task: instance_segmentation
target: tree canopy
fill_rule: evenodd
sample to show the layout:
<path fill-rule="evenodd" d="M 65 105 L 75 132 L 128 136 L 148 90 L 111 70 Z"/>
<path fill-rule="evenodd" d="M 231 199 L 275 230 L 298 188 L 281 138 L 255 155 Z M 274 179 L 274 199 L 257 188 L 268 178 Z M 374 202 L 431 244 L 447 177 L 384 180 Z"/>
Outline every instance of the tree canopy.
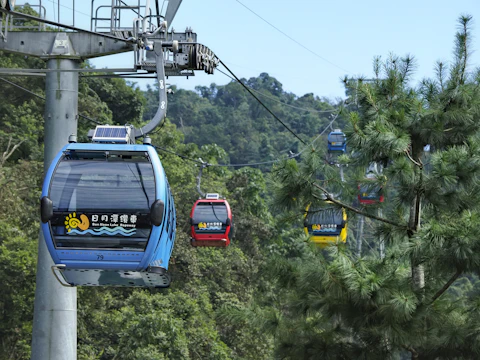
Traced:
<path fill-rule="evenodd" d="M 480 211 L 480 70 L 470 68 L 472 17 L 461 16 L 451 63 L 436 63 L 436 77 L 412 85 L 415 57 L 391 55 L 374 59 L 373 80 L 345 78 L 346 101 L 331 101 L 309 93 L 300 96 L 284 91 L 281 82 L 265 73 L 241 81 L 307 145 L 302 144 L 236 81 L 222 86 L 197 87 L 195 92 L 176 88 L 169 96 L 168 119 L 150 135 L 158 150 L 174 195 L 177 212 L 177 237 L 169 268 L 173 281 L 169 289 L 78 288 L 78 359 L 476 359 L 480 357 L 479 333 Z M 28 359 L 30 355 L 39 218 L 38 203 L 43 175 L 43 113 L 44 81 L 40 78 L 10 77 L 0 79 L 0 258 L 0 359 Z M 138 125 L 152 117 L 158 105 L 158 88 L 150 87 L 144 90 L 124 80 L 84 76 L 79 84 L 79 140 L 84 141 L 94 122 Z M 209 165 L 203 170 L 201 187 L 204 192 L 218 192 L 229 199 L 235 219 L 235 237 L 227 249 L 190 247 L 189 212 L 198 195 L 196 188 L 199 157 Z M 303 231 L 306 206 L 326 201 L 347 211 L 348 243 L 333 245 L 323 249 L 314 246 Z M 384 169 L 367 182 L 384 190 L 386 202 L 369 205 L 358 203 L 358 186 L 366 182 L 365 169 L 374 161 Z M 347 153 L 338 158 L 338 167 L 327 162 L 326 134 L 337 126 L 347 134 Z M 0 53 L 0 68 L 41 68 L 46 65 L 41 60 Z M 382 258 L 374 247 L 386 243 L 386 255 Z M 355 240 L 369 246 L 358 256 Z M 360 232 L 356 222 L 364 218 L 366 231 Z"/>

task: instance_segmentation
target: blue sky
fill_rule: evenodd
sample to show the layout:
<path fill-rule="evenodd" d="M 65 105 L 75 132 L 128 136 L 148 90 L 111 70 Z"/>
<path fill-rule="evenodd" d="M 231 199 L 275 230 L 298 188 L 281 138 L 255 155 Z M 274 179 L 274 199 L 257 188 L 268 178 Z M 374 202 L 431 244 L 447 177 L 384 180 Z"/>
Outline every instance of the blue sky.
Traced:
<path fill-rule="evenodd" d="M 345 76 L 372 76 L 372 58 L 378 54 L 385 58 L 390 52 L 399 55 L 412 54 L 416 58 L 418 67 L 414 81 L 433 76 L 433 68 L 436 60 L 451 61 L 458 16 L 468 13 L 474 17 L 473 39 L 472 43 L 474 52 L 470 64 L 472 68 L 480 65 L 480 2 L 476 0 L 404 0 L 400 1 L 370 0 L 359 1 L 349 0 L 324 1 L 306 0 L 285 1 L 277 0 L 183 0 L 172 25 L 179 32 L 190 26 L 198 34 L 198 41 L 211 48 L 230 68 L 239 77 L 250 78 L 266 72 L 281 82 L 285 90 L 299 96 L 310 93 L 331 98 L 344 97 L 344 90 L 340 80 Z M 168 82 L 182 88 L 193 89 L 198 85 L 225 84 L 231 80 L 217 71 L 213 76 L 198 72 L 196 76 L 188 79 L 170 77 Z M 92 63 L 97 67 L 123 68 L 133 66 L 133 53 L 95 59 Z M 88 17 L 83 14 L 90 14 L 90 2 L 76 1 L 77 23 L 89 26 Z M 47 15 L 52 15 L 53 1 L 47 2 Z M 275 29 L 252 12 L 257 14 L 281 31 Z M 143 79 L 139 86 L 145 87 L 149 82 Z M 61 4 L 70 5 L 68 1 L 62 0 Z M 64 11 L 70 11 L 62 6 L 62 18 Z M 95 4 L 103 3 L 97 0 Z"/>

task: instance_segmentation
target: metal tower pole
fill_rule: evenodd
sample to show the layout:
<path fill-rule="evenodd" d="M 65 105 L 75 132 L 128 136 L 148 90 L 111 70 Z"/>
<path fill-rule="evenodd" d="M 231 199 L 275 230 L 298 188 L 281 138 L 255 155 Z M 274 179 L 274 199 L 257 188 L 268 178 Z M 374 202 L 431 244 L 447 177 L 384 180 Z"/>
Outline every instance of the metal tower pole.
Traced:
<path fill-rule="evenodd" d="M 379 248 L 380 258 L 383 259 L 385 258 L 385 242 L 383 236 L 381 236 L 380 239 L 379 244 Z M 383 217 L 383 213 L 382 209 L 378 209 L 378 215 L 381 219 Z"/>
<path fill-rule="evenodd" d="M 356 249 L 357 257 L 361 257 L 362 249 L 363 234 L 364 226 L 364 217 L 363 215 L 359 215 L 359 220 L 358 218 L 359 224 L 357 234 L 357 238 Z"/>
<path fill-rule="evenodd" d="M 76 288 L 63 287 L 54 277 L 51 268 L 54 264 L 46 246 L 42 233 L 40 231 L 36 284 L 32 341 L 32 360 L 75 360 L 77 356 L 77 292 Z M 68 141 L 69 135 L 77 133 L 78 105 L 78 72 L 59 72 L 47 72 L 46 78 L 45 132 L 44 169 L 46 171 L 56 154 Z M 78 61 L 67 59 L 50 59 L 47 63 L 48 69 L 63 70 L 74 70 L 79 68 Z"/>

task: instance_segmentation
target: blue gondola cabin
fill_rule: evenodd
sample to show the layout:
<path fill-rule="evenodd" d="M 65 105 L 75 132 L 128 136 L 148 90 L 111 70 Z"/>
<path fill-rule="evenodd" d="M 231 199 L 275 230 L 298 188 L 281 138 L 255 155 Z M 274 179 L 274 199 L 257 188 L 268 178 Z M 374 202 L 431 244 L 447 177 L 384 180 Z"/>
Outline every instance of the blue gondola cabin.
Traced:
<path fill-rule="evenodd" d="M 342 154 L 346 153 L 346 136 L 340 129 L 336 129 L 328 134 L 328 153 L 333 153 Z"/>
<path fill-rule="evenodd" d="M 173 199 L 165 173 L 156 150 L 150 145 L 110 144 L 101 143 L 87 144 L 71 143 L 63 148 L 53 161 L 45 177 L 41 201 L 41 226 L 47 247 L 55 264 L 53 270 L 59 280 L 65 285 L 166 287 L 171 283 L 167 271 L 176 233 L 176 217 Z"/>

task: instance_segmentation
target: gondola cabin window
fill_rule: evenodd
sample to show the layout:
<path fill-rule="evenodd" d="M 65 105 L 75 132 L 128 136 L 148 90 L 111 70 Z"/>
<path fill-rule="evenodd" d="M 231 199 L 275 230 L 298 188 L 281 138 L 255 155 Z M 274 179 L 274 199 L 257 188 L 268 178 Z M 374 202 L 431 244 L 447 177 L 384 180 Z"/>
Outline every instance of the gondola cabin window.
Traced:
<path fill-rule="evenodd" d="M 53 203 L 53 214 L 51 225 L 55 247 L 60 248 L 145 250 L 151 230 L 150 208 L 155 200 L 155 175 L 147 154 L 141 155 L 125 152 L 91 152 L 77 153 L 72 151 L 65 154 L 55 170 L 50 189 L 50 197 Z"/>
<path fill-rule="evenodd" d="M 329 140 L 332 145 L 336 145 L 338 146 L 343 145 L 344 141 L 345 143 L 345 139 L 344 135 L 340 134 L 332 134 L 329 136 Z"/>
<path fill-rule="evenodd" d="M 370 199 L 374 200 L 378 199 L 379 195 L 379 194 L 381 190 L 379 186 L 374 186 L 374 187 L 366 185 L 362 185 L 360 188 L 360 193 L 362 198 L 366 199 Z"/>
<path fill-rule="evenodd" d="M 359 186 L 359 191 L 358 198 L 360 203 L 364 205 L 380 203 L 384 202 L 383 190 L 381 186 L 377 185 L 369 184 L 363 184 Z"/>
<path fill-rule="evenodd" d="M 345 223 L 343 217 L 343 213 L 342 209 L 312 209 L 308 211 L 306 222 L 307 222 L 308 233 L 313 234 L 319 233 L 326 234 L 331 233 L 331 235 L 340 233 L 340 229 Z"/>
<path fill-rule="evenodd" d="M 212 233 L 224 233 L 226 229 L 227 225 L 228 212 L 225 203 L 207 202 L 199 202 L 196 207 L 192 218 L 194 227 L 196 232 L 201 233 L 207 234 Z"/>

